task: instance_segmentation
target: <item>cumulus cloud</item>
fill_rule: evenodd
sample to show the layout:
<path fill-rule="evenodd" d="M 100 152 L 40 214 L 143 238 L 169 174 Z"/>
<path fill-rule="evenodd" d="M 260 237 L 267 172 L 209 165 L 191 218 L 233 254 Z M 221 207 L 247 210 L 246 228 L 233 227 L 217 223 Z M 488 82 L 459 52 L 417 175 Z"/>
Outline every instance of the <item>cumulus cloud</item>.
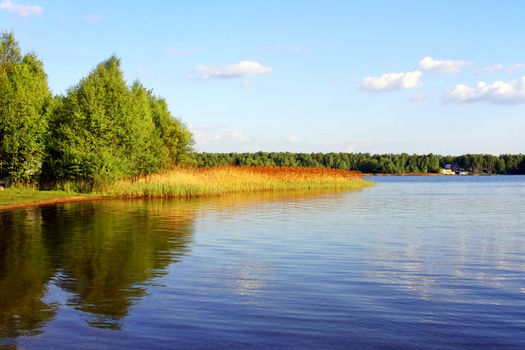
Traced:
<path fill-rule="evenodd" d="M 41 14 L 44 10 L 42 6 L 26 4 L 19 4 L 10 0 L 4 0 L 0 2 L 0 10 L 5 10 L 13 13 L 19 16 L 25 17 L 34 15 L 37 16 Z"/>
<path fill-rule="evenodd" d="M 207 80 L 217 78 L 226 79 L 246 77 L 264 74 L 269 74 L 272 72 L 272 68 L 267 67 L 255 61 L 242 61 L 236 64 L 212 66 L 202 65 L 195 68 L 194 72 L 197 78 L 201 80 Z"/>
<path fill-rule="evenodd" d="M 190 129 L 194 135 L 196 143 L 199 145 L 207 145 L 225 142 L 244 143 L 250 141 L 250 137 L 242 131 L 223 127 L 219 126 L 210 127 L 198 128 L 190 127 Z"/>
<path fill-rule="evenodd" d="M 461 60 L 436 60 L 429 56 L 422 59 L 419 63 L 418 69 L 424 71 L 435 71 L 439 73 L 446 74 L 453 74 L 458 73 L 464 68 L 470 66 L 469 62 Z"/>
<path fill-rule="evenodd" d="M 360 86 L 362 89 L 370 91 L 383 91 L 401 89 L 408 89 L 416 87 L 419 83 L 422 76 L 422 72 L 417 70 L 412 72 L 390 73 L 386 73 L 378 77 L 372 77 L 370 76 L 363 79 Z"/>
<path fill-rule="evenodd" d="M 482 101 L 494 104 L 514 104 L 525 103 L 525 77 L 508 82 L 502 81 L 495 81 L 491 83 L 480 81 L 474 86 L 469 86 L 464 84 L 460 84 L 456 86 L 445 95 L 445 100 L 456 102 L 475 102 Z"/>

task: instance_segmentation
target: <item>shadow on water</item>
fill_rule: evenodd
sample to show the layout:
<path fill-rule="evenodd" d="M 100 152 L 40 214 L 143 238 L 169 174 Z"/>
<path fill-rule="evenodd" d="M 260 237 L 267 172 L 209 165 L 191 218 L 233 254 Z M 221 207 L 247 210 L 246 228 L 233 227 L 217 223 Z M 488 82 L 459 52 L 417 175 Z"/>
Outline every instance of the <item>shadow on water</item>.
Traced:
<path fill-rule="evenodd" d="M 226 196 L 207 200 L 123 200 L 71 203 L 48 206 L 23 208 L 0 212 L 0 345 L 16 346 L 16 338 L 37 335 L 44 332 L 47 324 L 65 307 L 75 310 L 91 327 L 118 330 L 122 328 L 122 320 L 130 313 L 130 308 L 147 294 L 147 287 L 156 284 L 156 279 L 166 274 L 170 264 L 179 262 L 190 251 L 196 217 L 214 212 L 226 214 L 278 201 L 297 201 L 316 198 L 335 193 L 309 191 L 302 192 L 264 193 Z M 51 285 L 61 291 L 54 302 L 48 301 Z"/>

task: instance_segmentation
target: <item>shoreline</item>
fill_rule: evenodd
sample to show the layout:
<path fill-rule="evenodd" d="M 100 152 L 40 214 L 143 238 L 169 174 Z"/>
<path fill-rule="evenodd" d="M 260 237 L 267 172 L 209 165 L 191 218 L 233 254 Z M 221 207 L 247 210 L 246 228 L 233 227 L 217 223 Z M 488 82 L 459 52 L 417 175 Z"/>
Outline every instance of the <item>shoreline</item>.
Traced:
<path fill-rule="evenodd" d="M 401 173 L 393 174 L 379 173 L 375 174 L 371 173 L 364 173 L 362 177 L 373 177 L 378 176 L 376 177 L 387 176 L 427 176 L 436 177 L 434 176 L 443 177 L 458 177 L 481 176 L 522 176 L 522 174 L 497 174 L 491 173 L 493 174 L 483 173 L 472 173 L 460 175 L 458 174 L 452 175 L 448 175 L 437 173 Z"/>
<path fill-rule="evenodd" d="M 0 205 L 0 211 L 34 206 L 41 206 L 58 204 L 69 203 L 81 202 L 94 201 L 99 201 L 106 200 L 117 199 L 117 197 L 104 197 L 96 196 L 90 197 L 87 196 L 83 197 L 77 197 L 61 198 L 46 200 L 30 202 L 13 204 L 7 205 Z"/>
<path fill-rule="evenodd" d="M 68 203 L 74 203 L 96 201 L 123 200 L 148 200 L 157 199 L 161 200 L 170 199 L 179 200 L 184 199 L 188 200 L 197 199 L 210 199 L 236 195 L 272 194 L 297 193 L 311 192 L 314 193 L 325 192 L 329 193 L 333 191 L 354 191 L 362 188 L 350 188 L 346 189 L 342 188 L 313 188 L 308 190 L 302 189 L 290 189 L 270 190 L 260 189 L 262 190 L 242 191 L 217 194 L 213 193 L 190 196 L 123 196 L 116 195 L 108 196 L 93 196 L 61 198 L 6 205 L 0 205 L 0 211 L 29 207 L 35 207 Z"/>
<path fill-rule="evenodd" d="M 28 189 L 8 189 L 0 192 L 0 211 L 25 207 L 51 205 L 65 203 L 118 199 L 145 199 L 162 198 L 177 199 L 210 198 L 233 194 L 244 194 L 270 192 L 279 193 L 298 191 L 340 190 L 352 190 L 372 186 L 373 182 L 363 179 L 361 174 L 342 170 L 311 168 L 271 167 L 218 167 L 213 169 L 177 168 L 144 176 L 136 180 L 123 179 L 99 188 L 93 192 L 86 194 L 76 192 L 54 191 L 43 191 Z M 74 188 L 74 183 L 70 185 Z"/>
<path fill-rule="evenodd" d="M 375 173 L 363 173 L 363 177 L 383 176 L 455 176 L 453 175 L 445 175 L 437 173 L 399 173 L 393 174 L 379 173 L 373 174 Z"/>

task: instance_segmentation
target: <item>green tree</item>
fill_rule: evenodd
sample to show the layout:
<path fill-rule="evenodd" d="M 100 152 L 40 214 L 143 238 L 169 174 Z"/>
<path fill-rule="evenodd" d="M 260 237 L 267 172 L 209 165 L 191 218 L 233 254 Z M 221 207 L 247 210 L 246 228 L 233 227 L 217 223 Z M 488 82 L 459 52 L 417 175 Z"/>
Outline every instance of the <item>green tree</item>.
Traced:
<path fill-rule="evenodd" d="M 18 43 L 12 33 L 4 32 L 0 39 L 0 177 L 9 177 L 16 182 L 27 181 L 40 173 L 45 149 L 44 144 L 52 98 L 48 87 L 47 78 L 42 62 L 32 53 L 27 54 L 22 56 Z"/>
<path fill-rule="evenodd" d="M 194 142 L 192 134 L 189 130 L 180 120 L 173 117 L 168 108 L 166 101 L 162 98 L 156 97 L 150 92 L 148 97 L 153 120 L 162 140 L 163 145 L 162 158 L 163 166 L 176 164 L 191 165 L 197 163 L 193 157 L 193 148 Z"/>
<path fill-rule="evenodd" d="M 99 65 L 77 85 L 70 89 L 57 105 L 51 121 L 51 130 L 46 164 L 47 176 L 52 179 L 83 180 L 97 184 L 120 178 L 150 173 L 174 163 L 188 162 L 193 144 L 192 135 L 182 123 L 172 117 L 164 100 L 155 97 L 138 82 L 132 83 L 131 88 L 127 86 L 120 68 L 120 60 L 113 56 Z"/>
<path fill-rule="evenodd" d="M 131 87 L 129 105 L 129 113 L 127 129 L 129 133 L 133 138 L 127 143 L 129 160 L 131 167 L 130 175 L 138 175 L 153 172 L 159 169 L 164 165 L 165 153 L 163 149 L 163 141 L 161 138 L 161 133 L 156 126 L 154 122 L 154 114 L 150 107 L 150 92 L 145 89 L 137 80 Z"/>
<path fill-rule="evenodd" d="M 128 129 L 129 121 L 129 103 L 128 90 L 119 67 L 119 62 L 117 58 L 113 57 L 98 65 L 93 71 L 76 86 L 69 90 L 54 114 L 51 123 L 51 131 L 47 164 L 52 177 L 63 179 L 85 179 L 89 180 L 113 178 L 125 175 L 130 172 L 129 159 L 125 153 L 126 147 L 132 140 L 133 135 L 129 135 Z"/>

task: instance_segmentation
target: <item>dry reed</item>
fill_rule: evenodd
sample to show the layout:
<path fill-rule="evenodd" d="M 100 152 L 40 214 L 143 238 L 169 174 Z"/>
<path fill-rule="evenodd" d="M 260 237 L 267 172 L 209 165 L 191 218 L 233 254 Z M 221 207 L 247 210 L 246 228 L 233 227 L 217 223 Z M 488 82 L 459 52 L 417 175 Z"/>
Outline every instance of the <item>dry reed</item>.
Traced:
<path fill-rule="evenodd" d="M 291 167 L 217 167 L 213 168 L 175 168 L 171 170 L 149 175 L 133 180 L 120 180 L 99 189 L 99 195 L 132 198 L 186 198 L 221 195 L 231 193 L 266 191 L 306 190 L 319 189 L 356 189 L 371 186 L 370 182 L 363 180 L 359 173 L 335 169 Z"/>

